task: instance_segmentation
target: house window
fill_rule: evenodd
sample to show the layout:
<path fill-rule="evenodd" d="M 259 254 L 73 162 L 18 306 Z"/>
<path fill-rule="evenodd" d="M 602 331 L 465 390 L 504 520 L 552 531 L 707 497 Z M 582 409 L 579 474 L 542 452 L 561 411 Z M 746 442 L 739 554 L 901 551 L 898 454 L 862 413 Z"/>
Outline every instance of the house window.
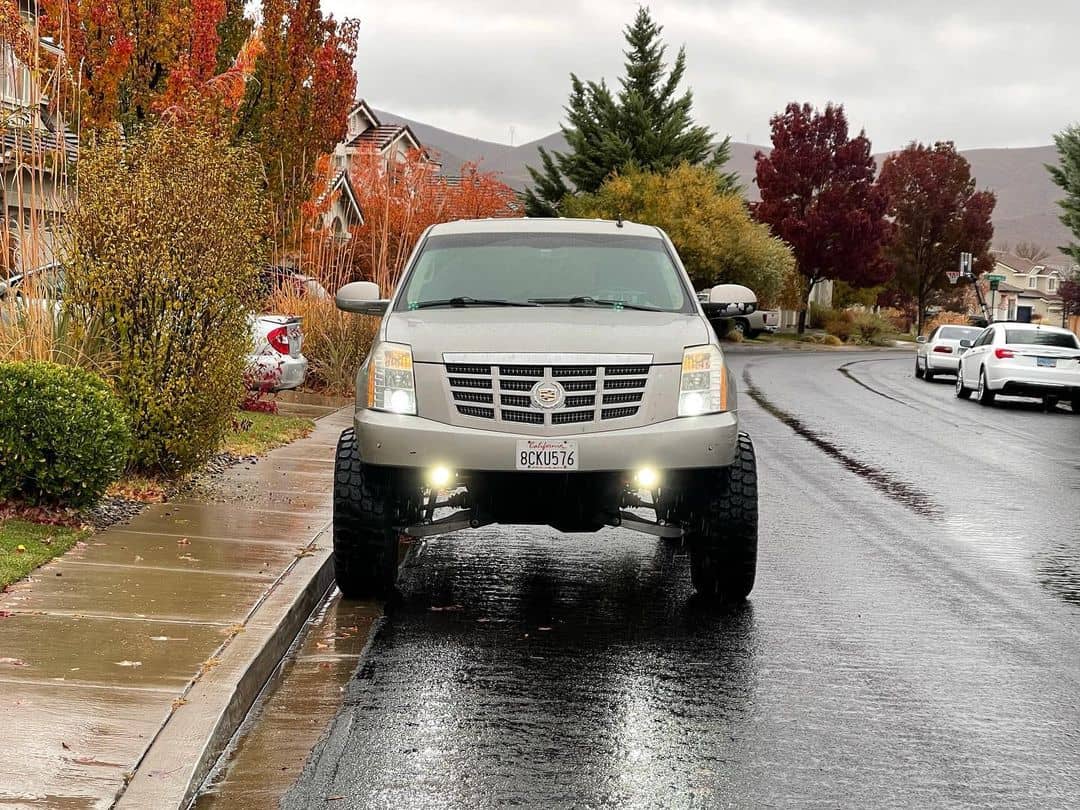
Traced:
<path fill-rule="evenodd" d="M 1057 278 L 1052 276 L 1048 280 L 1048 292 L 1055 292 L 1057 284 Z"/>
<path fill-rule="evenodd" d="M 1027 285 L 1029 289 L 1037 289 L 1037 278 L 1034 274 L 1028 277 L 1028 285 Z"/>

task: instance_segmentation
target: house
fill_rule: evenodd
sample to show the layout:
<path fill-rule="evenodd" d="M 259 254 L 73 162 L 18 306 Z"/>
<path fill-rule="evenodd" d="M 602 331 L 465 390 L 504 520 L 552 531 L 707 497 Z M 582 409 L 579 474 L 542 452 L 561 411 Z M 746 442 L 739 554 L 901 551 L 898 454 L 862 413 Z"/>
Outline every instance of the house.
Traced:
<path fill-rule="evenodd" d="M 0 41 L 0 192 L 0 277 L 54 262 L 67 186 L 67 169 L 77 158 L 78 138 L 51 107 L 48 93 L 53 83 L 60 80 L 55 69 L 45 68 L 63 53 L 51 40 L 36 36 L 37 3 L 30 0 L 19 0 L 18 7 L 24 26 L 23 47 L 34 47 L 40 67 L 32 71 L 16 54 L 19 49 L 7 40 Z"/>
<path fill-rule="evenodd" d="M 1059 285 L 1070 273 L 1072 269 L 1053 264 L 1035 262 L 1006 252 L 994 252 L 995 266 L 993 273 L 1004 276 L 1005 280 L 1000 283 L 992 308 L 995 320 L 1012 320 L 1025 322 L 1042 321 L 1057 324 L 1063 321 L 1063 302 L 1058 292 Z"/>
<path fill-rule="evenodd" d="M 427 150 L 407 125 L 382 123 L 364 100 L 358 100 L 349 113 L 346 138 L 334 150 L 334 165 L 336 170 L 345 171 L 350 167 L 353 157 L 359 154 L 375 152 L 382 156 L 388 165 L 403 161 L 410 152 L 419 151 L 428 157 Z"/>
<path fill-rule="evenodd" d="M 438 168 L 438 163 L 430 158 L 426 149 L 407 125 L 382 123 L 364 100 L 358 100 L 348 113 L 346 138 L 336 146 L 331 159 L 330 169 L 332 175 L 321 202 L 329 195 L 332 202 L 324 214 L 324 225 L 336 240 L 346 241 L 350 238 L 349 228 L 363 223 L 363 217 L 349 174 L 349 169 L 356 155 L 376 153 L 382 157 L 387 168 L 404 161 L 410 152 L 419 151 Z"/>

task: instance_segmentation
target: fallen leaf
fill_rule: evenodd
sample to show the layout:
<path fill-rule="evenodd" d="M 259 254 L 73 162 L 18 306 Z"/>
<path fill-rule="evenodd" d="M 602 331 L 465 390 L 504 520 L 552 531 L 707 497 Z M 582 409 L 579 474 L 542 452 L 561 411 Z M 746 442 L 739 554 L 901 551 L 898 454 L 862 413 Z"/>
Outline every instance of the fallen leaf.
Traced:
<path fill-rule="evenodd" d="M 23 667 L 27 666 L 26 662 L 18 658 L 6 657 L 0 657 L 0 665 L 6 665 L 18 667 Z"/>
<path fill-rule="evenodd" d="M 183 537 L 179 539 L 178 538 L 177 543 L 179 545 L 190 545 L 190 541 L 187 537 Z"/>
<path fill-rule="evenodd" d="M 27 550 L 26 549 L 25 545 L 21 544 L 19 544 L 16 548 L 16 552 L 19 553 L 23 553 Z"/>
<path fill-rule="evenodd" d="M 172 709 L 175 711 L 180 707 L 187 704 L 188 701 L 184 698 L 175 698 L 172 702 Z"/>
<path fill-rule="evenodd" d="M 124 660 L 119 662 L 115 662 L 117 666 L 128 667 L 138 667 L 142 665 L 142 661 L 136 661 Z"/>
<path fill-rule="evenodd" d="M 316 648 L 321 650 L 322 649 L 327 649 L 330 645 L 325 643 L 320 642 L 316 642 Z"/>

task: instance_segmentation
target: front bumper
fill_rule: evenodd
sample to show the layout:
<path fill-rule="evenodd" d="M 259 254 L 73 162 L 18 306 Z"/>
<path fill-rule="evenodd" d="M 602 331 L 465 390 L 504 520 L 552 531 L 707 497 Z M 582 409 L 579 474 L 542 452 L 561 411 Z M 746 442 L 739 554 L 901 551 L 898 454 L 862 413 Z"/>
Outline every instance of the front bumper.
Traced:
<path fill-rule="evenodd" d="M 361 456 L 368 464 L 408 468 L 426 468 L 436 465 L 445 465 L 457 470 L 516 472 L 517 441 L 529 439 L 572 440 L 578 445 L 578 472 L 624 471 L 650 466 L 660 469 L 691 469 L 729 466 L 735 459 L 738 435 L 738 412 L 674 419 L 649 425 L 601 432 L 542 436 L 464 428 L 414 416 L 405 416 L 360 408 L 355 412 L 354 421 Z"/>

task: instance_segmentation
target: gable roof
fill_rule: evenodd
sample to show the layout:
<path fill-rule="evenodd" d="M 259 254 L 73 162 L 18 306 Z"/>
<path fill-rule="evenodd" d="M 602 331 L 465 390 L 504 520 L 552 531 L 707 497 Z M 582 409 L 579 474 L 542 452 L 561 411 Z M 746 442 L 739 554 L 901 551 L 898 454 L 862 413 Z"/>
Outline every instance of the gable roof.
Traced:
<path fill-rule="evenodd" d="M 349 111 L 348 116 L 351 117 L 355 114 L 360 113 L 369 121 L 372 127 L 377 127 L 381 126 L 381 122 L 375 114 L 373 110 L 369 107 L 365 100 L 360 99 L 355 102 L 353 106 Z"/>
<path fill-rule="evenodd" d="M 342 170 L 335 175 L 321 195 L 316 199 L 320 204 L 333 195 L 338 195 L 345 205 L 350 224 L 363 224 L 363 214 L 350 178 L 346 170 Z"/>

